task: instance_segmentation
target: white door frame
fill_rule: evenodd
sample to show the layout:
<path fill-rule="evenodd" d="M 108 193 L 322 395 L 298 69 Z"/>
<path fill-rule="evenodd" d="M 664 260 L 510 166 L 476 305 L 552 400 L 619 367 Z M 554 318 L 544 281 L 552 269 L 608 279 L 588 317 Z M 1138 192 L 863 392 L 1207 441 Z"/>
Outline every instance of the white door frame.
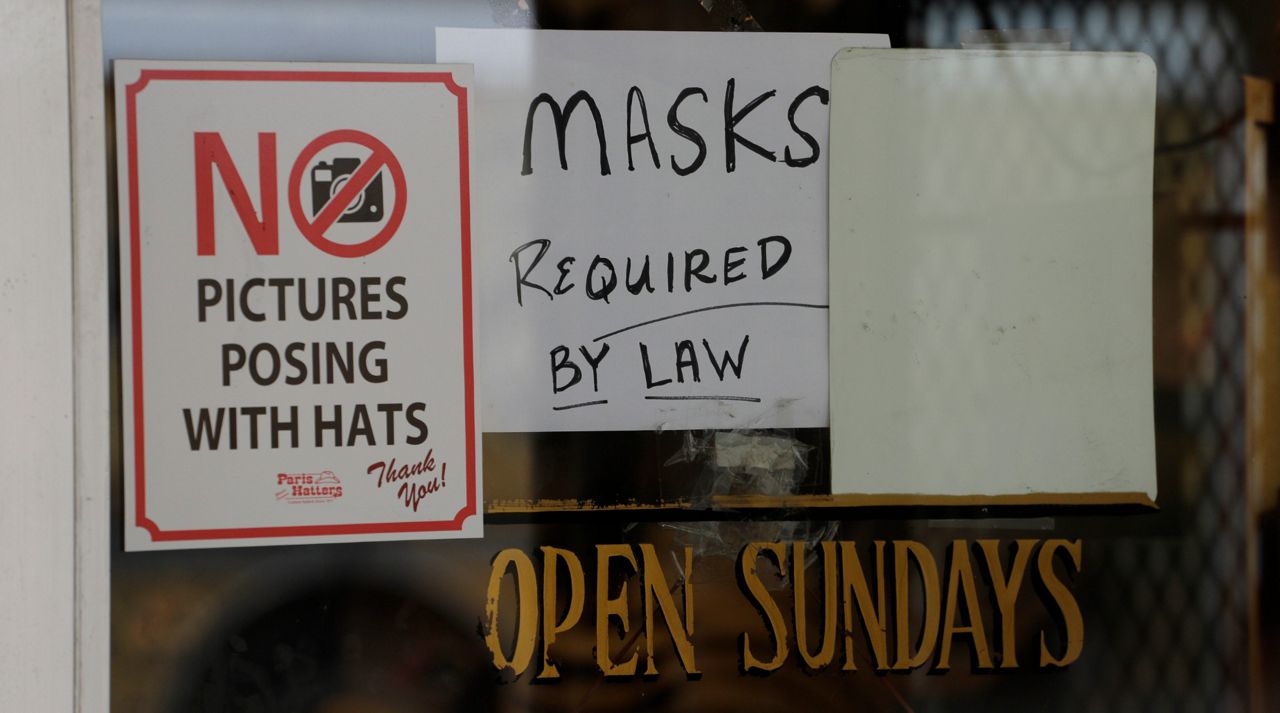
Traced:
<path fill-rule="evenodd" d="M 77 637 L 82 610 L 78 605 L 83 577 L 78 555 L 76 511 L 82 498 L 108 493 L 108 452 L 77 436 L 96 424 L 98 441 L 108 443 L 109 413 L 105 410 L 82 422 L 75 393 L 85 361 L 75 351 L 81 329 L 92 318 L 77 313 L 83 295 L 75 283 L 79 260 L 93 261 L 76 249 L 87 241 L 73 231 L 73 220 L 72 133 L 85 137 L 82 122 L 71 119 L 73 58 L 86 55 L 72 40 L 71 14 L 79 20 L 90 14 L 68 4 L 38 0 L 10 0 L 0 12 L 0 87 L 4 87 L 4 107 L 0 111 L 0 154 L 6 166 L 0 173 L 0 410 L 0 461 L 3 465 L 0 526 L 0 625 L 5 645 L 0 648 L 0 711 L 51 711 L 90 710 L 94 705 L 77 693 L 79 673 L 107 669 L 105 656 L 82 668 L 75 663 L 84 642 Z M 94 329 L 105 333 L 105 284 L 83 296 L 102 309 Z M 98 155 L 97 165 L 102 166 L 105 147 L 100 129 L 96 148 L 79 141 L 81 155 Z M 105 387 L 109 366 L 104 359 L 89 380 Z M 108 562 L 106 543 L 86 559 L 100 566 Z M 92 471 L 97 477 L 90 490 L 77 488 Z M 105 221 L 99 219 L 96 233 L 104 238 Z M 102 180 L 91 193 L 105 194 Z M 99 260 L 96 271 L 105 274 L 105 261 Z M 85 648 L 85 657 L 99 655 Z"/>
<path fill-rule="evenodd" d="M 74 710 L 80 713 L 102 713 L 110 710 L 110 650 L 111 446 L 112 416 L 110 385 L 115 365 L 111 362 L 110 335 L 108 184 L 105 74 L 103 64 L 101 0 L 66 0 L 69 51 L 72 253 L 74 329 L 75 585 Z"/>

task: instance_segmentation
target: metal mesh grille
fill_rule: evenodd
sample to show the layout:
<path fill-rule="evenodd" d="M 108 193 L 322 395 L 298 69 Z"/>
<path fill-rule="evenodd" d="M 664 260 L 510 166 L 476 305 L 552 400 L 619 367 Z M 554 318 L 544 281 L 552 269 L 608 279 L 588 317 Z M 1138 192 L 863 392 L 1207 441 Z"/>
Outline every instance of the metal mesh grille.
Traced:
<path fill-rule="evenodd" d="M 1064 695 L 1044 696 L 1046 709 L 1104 711 L 1244 711 L 1249 703 L 1246 589 L 1244 438 L 1244 303 L 1242 81 L 1246 64 L 1239 21 L 1226 8 L 1199 3 L 1033 2 L 1006 5 L 945 1 L 914 4 L 907 28 L 908 46 L 956 47 L 966 31 L 983 27 L 1069 30 L 1074 50 L 1145 51 L 1159 67 L 1157 123 L 1156 212 L 1157 291 L 1166 282 L 1167 292 L 1156 299 L 1175 299 L 1178 308 L 1163 322 L 1157 313 L 1157 397 L 1161 463 L 1161 501 L 1167 511 L 1158 534 L 1086 539 L 1084 574 L 1078 588 L 1089 624 L 1086 653 L 1062 683 Z"/>

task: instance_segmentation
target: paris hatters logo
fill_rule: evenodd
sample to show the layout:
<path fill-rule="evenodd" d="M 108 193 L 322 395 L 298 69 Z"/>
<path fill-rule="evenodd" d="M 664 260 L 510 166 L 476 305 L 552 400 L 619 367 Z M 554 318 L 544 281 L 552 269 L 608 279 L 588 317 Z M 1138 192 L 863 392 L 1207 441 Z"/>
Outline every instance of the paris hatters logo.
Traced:
<path fill-rule="evenodd" d="M 318 473 L 279 473 L 276 477 L 278 489 L 275 495 L 276 500 L 293 504 L 305 504 L 327 502 L 339 499 L 343 496 L 343 487 L 338 476 L 331 471 L 326 470 Z"/>

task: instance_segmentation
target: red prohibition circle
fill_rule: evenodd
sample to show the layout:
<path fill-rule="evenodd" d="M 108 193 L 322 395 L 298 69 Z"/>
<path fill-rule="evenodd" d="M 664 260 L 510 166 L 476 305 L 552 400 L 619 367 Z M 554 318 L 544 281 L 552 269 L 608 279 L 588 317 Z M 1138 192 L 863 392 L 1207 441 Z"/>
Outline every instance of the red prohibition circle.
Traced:
<path fill-rule="evenodd" d="M 381 248 L 394 236 L 403 218 L 407 203 L 406 181 L 402 167 L 388 147 L 372 135 L 354 129 L 343 129 L 324 133 L 306 145 L 292 167 L 288 187 L 290 209 L 296 225 L 305 238 L 320 250 L 337 257 L 356 258 L 368 255 Z M 321 150 L 339 143 L 353 143 L 369 148 L 373 152 L 351 175 L 348 180 L 313 219 L 309 219 L 303 209 L 300 194 L 306 169 Z M 382 229 L 364 242 L 351 244 L 338 243 L 328 239 L 324 234 L 384 167 L 388 170 L 395 187 L 395 204 Z"/>

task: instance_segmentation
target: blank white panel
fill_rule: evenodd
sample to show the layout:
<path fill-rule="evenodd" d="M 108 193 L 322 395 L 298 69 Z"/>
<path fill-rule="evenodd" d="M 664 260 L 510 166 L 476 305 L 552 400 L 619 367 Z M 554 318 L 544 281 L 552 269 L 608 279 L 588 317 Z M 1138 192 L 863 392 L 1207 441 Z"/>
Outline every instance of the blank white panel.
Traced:
<path fill-rule="evenodd" d="M 1141 54 L 849 49 L 833 61 L 830 185 L 830 323 L 833 492 L 968 495 L 1060 493 L 1155 493 L 1152 387 L 1152 182 L 1155 67 Z"/>

